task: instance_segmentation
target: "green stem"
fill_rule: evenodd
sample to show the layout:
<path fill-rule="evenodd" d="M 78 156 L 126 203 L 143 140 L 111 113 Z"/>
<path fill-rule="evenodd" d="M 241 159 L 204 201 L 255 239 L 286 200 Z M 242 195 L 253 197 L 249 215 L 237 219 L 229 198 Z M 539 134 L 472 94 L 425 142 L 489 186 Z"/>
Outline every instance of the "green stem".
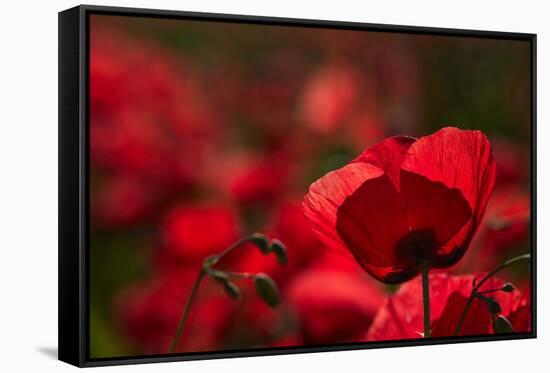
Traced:
<path fill-rule="evenodd" d="M 422 280 L 423 300 L 424 322 L 424 338 L 431 338 L 430 315 L 430 305 L 429 282 L 429 263 L 425 261 L 422 265 Z"/>
<path fill-rule="evenodd" d="M 510 265 L 519 261 L 526 260 L 530 260 L 531 257 L 530 254 L 525 254 L 510 259 L 504 262 L 486 275 L 481 281 L 474 286 L 468 299 L 464 309 L 461 315 L 454 334 L 456 336 L 458 335 L 461 329 L 466 316 L 476 295 L 483 284 L 490 278 L 502 270 Z"/>
<path fill-rule="evenodd" d="M 181 337 L 187 319 L 193 302 L 196 295 L 198 289 L 205 274 L 205 270 L 201 270 L 194 283 L 189 296 L 186 303 L 183 313 L 176 330 L 176 333 L 169 349 L 169 353 L 175 353 Z"/>

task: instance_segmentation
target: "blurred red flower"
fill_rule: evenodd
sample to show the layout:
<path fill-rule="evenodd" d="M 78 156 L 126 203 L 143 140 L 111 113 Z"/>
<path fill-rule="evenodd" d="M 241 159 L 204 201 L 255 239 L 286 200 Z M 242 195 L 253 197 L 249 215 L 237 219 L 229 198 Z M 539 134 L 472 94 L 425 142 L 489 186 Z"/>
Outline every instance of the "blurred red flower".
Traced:
<path fill-rule="evenodd" d="M 122 333 L 133 343 L 133 347 L 141 354 L 152 354 L 165 353 L 174 337 L 178 323 L 181 317 L 182 308 L 197 274 L 194 270 L 184 272 L 168 272 L 158 276 L 149 281 L 128 287 L 117 297 L 115 304 L 115 311 Z M 222 343 L 224 332 L 231 322 L 233 302 L 216 283 L 203 283 L 191 309 L 188 320 L 182 336 L 178 350 L 183 352 L 210 351 L 223 349 Z"/>
<path fill-rule="evenodd" d="M 496 255 L 497 251 L 512 247 L 525 241 L 529 235 L 529 229 L 531 210 L 530 206 L 531 204 L 529 192 L 517 188 L 511 187 L 499 189 L 488 204 L 486 216 L 484 220 L 485 235 L 485 246 Z"/>
<path fill-rule="evenodd" d="M 334 247 L 349 249 L 363 268 L 376 278 L 387 283 L 398 283 L 410 279 L 420 272 L 420 263 L 428 261 L 431 268 L 444 268 L 454 264 L 463 256 L 482 218 L 495 181 L 496 165 L 491 152 L 491 145 L 482 132 L 446 127 L 431 135 L 417 139 L 401 136 L 389 138 L 368 149 L 350 163 L 339 169 L 329 173 L 311 185 L 303 203 L 305 215 L 309 220 L 315 233 L 328 244 Z"/>
<path fill-rule="evenodd" d="M 90 42 L 90 158 L 99 190 L 103 187 L 103 182 L 120 175 L 139 181 L 159 201 L 187 189 L 195 183 L 201 162 L 214 145 L 213 138 L 217 134 L 215 117 L 185 61 L 179 61 L 176 56 L 159 47 L 102 26 L 102 31 L 93 32 Z"/>
<path fill-rule="evenodd" d="M 315 73 L 307 82 L 301 102 L 301 115 L 306 125 L 320 133 L 325 134 L 332 131 L 343 120 L 349 115 L 357 97 L 358 85 L 358 78 L 356 72 L 348 66 L 335 64 L 334 66 L 327 66 Z"/>
<path fill-rule="evenodd" d="M 284 191 L 288 176 L 288 166 L 284 156 L 277 153 L 265 158 L 254 161 L 242 168 L 234 177 L 230 187 L 232 196 L 240 203 L 245 206 L 259 205 L 272 205 L 279 201 L 277 199 Z"/>
<path fill-rule="evenodd" d="M 509 257 L 518 254 L 516 250 L 521 248 L 520 253 L 524 251 L 523 247 L 528 241 L 530 230 L 531 201 L 528 191 L 517 186 L 510 185 L 503 187 L 496 188 L 489 202 L 480 228 L 472 243 L 472 249 L 467 252 L 460 264 L 452 268 L 455 273 L 467 271 L 480 271 L 487 268 L 493 268 Z"/>
<path fill-rule="evenodd" d="M 422 337 L 423 324 L 422 288 L 420 276 L 413 280 L 402 285 L 396 294 L 386 300 L 385 304 L 379 310 L 366 336 L 366 340 L 396 340 Z M 479 281 L 484 275 L 471 275 L 453 276 L 443 273 L 432 273 L 430 277 L 430 298 L 432 333 L 433 337 L 449 336 L 453 335 L 472 289 L 474 278 Z M 528 299 L 518 290 L 514 290 L 510 293 L 501 291 L 487 294 L 497 301 L 501 308 L 500 314 L 508 318 L 516 332 L 527 332 L 530 328 L 530 305 Z M 459 335 L 480 335 L 493 333 L 492 315 L 484 300 L 475 298 L 466 316 Z M 504 286 L 504 281 L 493 277 L 484 283 L 480 291 L 496 289 Z"/>
<path fill-rule="evenodd" d="M 163 254 L 181 263 L 197 266 L 209 255 L 222 251 L 239 238 L 239 221 L 234 210 L 228 207 L 220 206 L 192 205 L 184 205 L 171 209 L 163 219 L 162 228 L 162 240 Z"/>
<path fill-rule="evenodd" d="M 96 192 L 92 194 L 91 209 L 94 224 L 101 226 L 117 226 L 135 224 L 144 219 L 151 208 L 155 201 L 154 193 L 142 182 L 133 177 L 121 176 L 117 176 L 104 181 L 101 186 Z"/>
<path fill-rule="evenodd" d="M 335 250 L 328 248 L 320 252 L 316 253 L 316 257 L 314 261 L 311 265 L 311 268 L 319 269 L 343 271 L 344 272 L 354 272 L 358 271 L 365 272 L 362 268 L 354 258 L 352 254 L 348 251 L 339 250 Z"/>
<path fill-rule="evenodd" d="M 287 248 L 288 262 L 286 268 L 294 272 L 306 268 L 311 262 L 315 260 L 324 248 L 324 246 L 311 231 L 307 222 L 303 215 L 300 202 L 294 201 L 287 201 L 280 204 L 275 214 L 274 223 L 272 229 L 272 236 L 277 238 L 283 242 Z"/>
<path fill-rule="evenodd" d="M 384 294 L 377 284 L 360 272 L 347 272 L 319 269 L 315 270 L 304 271 L 297 276 L 288 287 L 286 295 L 288 302 L 296 311 L 301 331 L 305 342 L 315 344 L 349 342 L 356 341 L 371 323 L 377 310 L 382 304 L 384 300 Z"/>

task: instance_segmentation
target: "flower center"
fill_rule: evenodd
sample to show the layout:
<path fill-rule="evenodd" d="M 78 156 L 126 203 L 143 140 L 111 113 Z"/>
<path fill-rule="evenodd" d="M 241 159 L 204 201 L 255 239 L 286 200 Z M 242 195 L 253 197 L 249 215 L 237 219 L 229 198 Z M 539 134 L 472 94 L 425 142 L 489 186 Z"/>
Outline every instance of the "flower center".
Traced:
<path fill-rule="evenodd" d="M 420 263 L 424 261 L 429 261 L 434 258 L 437 247 L 434 231 L 430 229 L 424 229 L 422 230 L 415 230 L 411 231 L 398 242 L 396 246 L 396 251 L 399 257 L 405 258 L 410 261 L 416 263 Z"/>

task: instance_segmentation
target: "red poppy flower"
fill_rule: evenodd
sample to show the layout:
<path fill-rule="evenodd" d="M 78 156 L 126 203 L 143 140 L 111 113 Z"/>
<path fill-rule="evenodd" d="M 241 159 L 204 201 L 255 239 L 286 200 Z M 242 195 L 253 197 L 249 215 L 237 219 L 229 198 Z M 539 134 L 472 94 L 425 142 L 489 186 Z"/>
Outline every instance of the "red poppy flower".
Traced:
<path fill-rule="evenodd" d="M 431 268 L 444 268 L 454 264 L 463 256 L 480 222 L 495 182 L 496 168 L 489 141 L 481 131 L 462 130 L 448 126 L 433 134 L 418 139 L 400 136 L 387 139 L 368 149 L 349 164 L 324 176 L 311 185 L 303 204 L 305 214 L 311 223 L 313 229 L 326 243 L 338 248 L 348 248 L 363 268 L 376 278 L 387 283 L 399 283 L 407 280 L 419 273 L 421 263 L 428 262 Z"/>
<path fill-rule="evenodd" d="M 298 275 L 289 286 L 285 296 L 289 303 L 293 307 L 297 314 L 304 340 L 308 343 L 335 343 L 356 341 L 371 323 L 378 309 L 384 301 L 384 294 L 377 284 L 361 272 L 346 272 L 330 270 L 311 270 Z"/>
<path fill-rule="evenodd" d="M 397 340 L 415 338 L 420 338 L 424 329 L 423 322 L 422 287 L 420 277 L 404 284 L 378 311 L 366 336 L 366 340 Z M 443 273 L 430 274 L 430 301 L 432 337 L 453 336 L 460 318 L 471 292 L 474 278 L 479 281 L 483 276 L 466 275 L 460 276 L 453 276 Z M 509 320 L 516 332 L 527 332 L 530 328 L 530 306 L 528 301 L 519 290 L 514 290 L 510 293 L 501 291 L 487 294 L 497 301 L 501 308 L 501 314 Z M 482 300 L 475 298 L 465 318 L 459 335 L 479 335 L 493 333 L 492 316 L 486 303 Z M 504 286 L 504 281 L 494 277 L 485 282 L 480 291 L 496 289 Z"/>

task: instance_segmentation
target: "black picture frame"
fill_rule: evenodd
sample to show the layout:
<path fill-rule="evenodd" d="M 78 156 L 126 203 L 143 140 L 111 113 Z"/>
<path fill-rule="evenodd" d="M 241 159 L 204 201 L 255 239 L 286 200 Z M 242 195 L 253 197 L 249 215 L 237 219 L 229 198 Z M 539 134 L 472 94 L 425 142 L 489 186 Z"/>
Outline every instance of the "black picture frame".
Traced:
<path fill-rule="evenodd" d="M 58 322 L 59 360 L 81 367 L 239 357 L 394 347 L 536 338 L 536 284 L 536 98 L 536 34 L 389 25 L 334 21 L 250 16 L 114 7 L 81 5 L 59 13 L 59 76 L 59 245 L 58 249 L 59 271 L 59 317 Z M 88 271 L 89 221 L 89 154 L 88 133 L 89 129 L 88 112 L 88 58 L 89 36 L 88 19 L 91 14 L 103 14 L 180 19 L 292 26 L 301 27 L 391 32 L 402 33 L 502 39 L 529 41 L 531 48 L 531 225 L 532 258 L 530 262 L 531 272 L 532 327 L 529 333 L 486 335 L 471 337 L 453 337 L 328 345 L 268 348 L 249 350 L 219 351 L 165 355 L 151 355 L 114 358 L 90 358 L 89 351 L 88 313 L 89 275 Z"/>

